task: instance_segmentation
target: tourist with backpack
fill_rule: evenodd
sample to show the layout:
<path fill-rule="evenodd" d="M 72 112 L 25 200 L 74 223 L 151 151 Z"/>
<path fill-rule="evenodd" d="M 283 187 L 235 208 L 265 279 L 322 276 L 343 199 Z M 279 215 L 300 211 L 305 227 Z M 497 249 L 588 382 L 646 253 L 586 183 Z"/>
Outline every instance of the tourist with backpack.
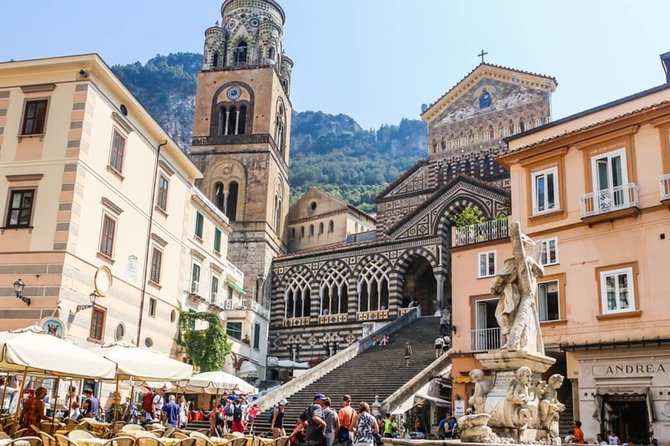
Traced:
<path fill-rule="evenodd" d="M 351 396 L 345 394 L 342 399 L 342 407 L 338 412 L 339 428 L 336 437 L 336 442 L 340 443 L 344 443 L 344 446 L 351 446 L 353 438 L 353 424 L 352 422 L 356 413 L 355 409 L 351 405 Z"/>
<path fill-rule="evenodd" d="M 242 403 L 241 398 L 236 398 L 232 403 L 232 432 L 238 432 L 244 434 L 244 423 L 243 418 L 244 410 L 241 403 Z"/>
<path fill-rule="evenodd" d="M 142 402 L 142 408 L 145 413 L 145 423 L 151 423 L 156 417 L 155 409 L 154 404 L 154 398 L 156 394 L 152 388 L 149 388 L 147 392 L 143 395 Z"/>
<path fill-rule="evenodd" d="M 273 439 L 286 436 L 286 433 L 284 427 L 284 417 L 287 401 L 283 398 L 274 409 L 273 407 L 271 423 L 272 429 Z"/>
<path fill-rule="evenodd" d="M 314 403 L 309 406 L 306 411 L 307 426 L 306 435 L 307 446 L 326 446 L 326 438 L 324 434 L 327 424 L 324 418 L 323 411 L 325 396 L 324 394 L 318 393 L 314 395 Z"/>

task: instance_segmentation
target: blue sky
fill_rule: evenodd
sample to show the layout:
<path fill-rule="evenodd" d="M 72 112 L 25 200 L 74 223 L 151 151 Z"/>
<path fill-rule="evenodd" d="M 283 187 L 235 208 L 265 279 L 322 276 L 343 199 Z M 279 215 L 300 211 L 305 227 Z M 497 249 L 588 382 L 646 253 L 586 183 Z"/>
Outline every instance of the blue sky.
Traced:
<path fill-rule="evenodd" d="M 312 110 L 348 114 L 366 128 L 397 122 L 402 118 L 418 118 L 421 104 L 433 102 L 477 65 L 479 50 L 486 49 L 488 62 L 554 76 L 559 84 L 553 100 L 553 114 L 556 119 L 666 82 L 658 55 L 670 50 L 667 21 L 670 16 L 670 2 L 663 0 L 628 1 L 612 0 L 569 0 L 546 2 L 534 0 L 279 0 L 286 12 L 285 49 L 295 63 L 292 102 L 297 111 Z M 0 60 L 24 59 L 90 52 L 97 52 L 110 64 L 145 61 L 154 55 L 180 51 L 202 52 L 204 29 L 220 18 L 221 0 L 117 0 L 113 2 L 74 0 L 34 0 L 30 2 L 6 1 L 3 5 L 3 24 L 0 28 Z"/>

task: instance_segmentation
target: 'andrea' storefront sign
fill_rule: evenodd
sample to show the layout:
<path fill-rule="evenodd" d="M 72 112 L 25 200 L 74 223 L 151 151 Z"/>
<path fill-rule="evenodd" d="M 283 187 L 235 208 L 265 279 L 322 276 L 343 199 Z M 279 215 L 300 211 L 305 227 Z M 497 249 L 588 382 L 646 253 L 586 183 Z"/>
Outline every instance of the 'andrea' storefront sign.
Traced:
<path fill-rule="evenodd" d="M 599 376 L 637 375 L 648 375 L 665 374 L 669 368 L 668 364 L 658 363 L 646 363 L 644 364 L 620 364 L 602 365 L 594 366 L 593 369 L 594 375 Z"/>

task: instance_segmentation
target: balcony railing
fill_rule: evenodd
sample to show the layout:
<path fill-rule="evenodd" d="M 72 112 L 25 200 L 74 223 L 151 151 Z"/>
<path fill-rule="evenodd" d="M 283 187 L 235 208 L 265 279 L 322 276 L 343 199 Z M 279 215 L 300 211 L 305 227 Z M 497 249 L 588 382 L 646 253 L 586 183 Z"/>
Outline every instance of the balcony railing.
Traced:
<path fill-rule="evenodd" d="M 581 218 L 586 218 L 617 211 L 633 208 L 639 208 L 639 191 L 636 183 L 629 183 L 623 185 L 611 188 L 605 189 L 581 196 Z"/>
<path fill-rule="evenodd" d="M 297 317 L 293 318 L 285 318 L 283 321 L 283 325 L 286 327 L 293 327 L 304 326 L 309 325 L 310 321 L 310 317 Z"/>
<path fill-rule="evenodd" d="M 250 298 L 243 300 L 243 307 L 251 310 L 264 317 L 269 318 L 269 310 L 259 303 Z"/>
<path fill-rule="evenodd" d="M 347 322 L 347 313 L 339 313 L 341 314 L 320 315 L 319 318 L 319 324 L 326 324 L 343 323 Z"/>
<path fill-rule="evenodd" d="M 470 351 L 485 351 L 499 349 L 503 343 L 501 330 L 498 326 L 497 328 L 492 328 L 473 330 L 470 331 Z"/>
<path fill-rule="evenodd" d="M 659 178 L 660 186 L 660 200 L 663 201 L 670 200 L 670 174 L 664 174 Z"/>
<path fill-rule="evenodd" d="M 356 315 L 356 319 L 359 321 L 369 321 L 384 320 L 388 319 L 389 315 L 389 310 L 379 310 L 375 311 L 358 312 Z"/>
<path fill-rule="evenodd" d="M 471 225 L 458 227 L 455 228 L 455 234 L 453 246 L 463 246 L 478 243 L 503 239 L 508 237 L 508 218 L 500 218 Z"/>

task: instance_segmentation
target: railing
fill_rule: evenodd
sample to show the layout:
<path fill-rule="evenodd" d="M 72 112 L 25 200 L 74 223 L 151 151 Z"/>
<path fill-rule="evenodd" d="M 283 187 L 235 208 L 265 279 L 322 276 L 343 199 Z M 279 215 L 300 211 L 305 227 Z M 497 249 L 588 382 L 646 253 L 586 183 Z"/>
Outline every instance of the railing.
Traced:
<path fill-rule="evenodd" d="M 232 298 L 234 299 L 228 299 L 224 301 L 222 305 L 225 310 L 238 310 L 245 309 L 241 300 L 236 298 Z"/>
<path fill-rule="evenodd" d="M 259 303 L 250 298 L 244 299 L 242 304 L 245 309 L 250 309 L 258 314 L 262 315 L 266 318 L 269 318 L 269 310 Z"/>
<path fill-rule="evenodd" d="M 290 327 L 305 326 L 309 325 L 310 321 L 310 317 L 299 317 L 295 318 L 285 318 L 282 324 L 286 327 Z"/>
<path fill-rule="evenodd" d="M 639 191 L 636 183 L 628 183 L 628 184 L 606 189 L 587 194 L 581 196 L 581 218 L 584 218 L 639 206 Z"/>
<path fill-rule="evenodd" d="M 341 313 L 339 314 L 321 315 L 318 320 L 319 324 L 325 324 L 342 323 L 347 322 L 347 313 Z"/>
<path fill-rule="evenodd" d="M 371 321 L 384 320 L 388 319 L 389 315 L 389 310 L 380 310 L 376 311 L 358 312 L 355 318 L 359 321 Z"/>
<path fill-rule="evenodd" d="M 501 330 L 498 326 L 497 328 L 492 328 L 473 330 L 470 331 L 470 351 L 485 351 L 499 349 L 503 343 Z"/>
<path fill-rule="evenodd" d="M 660 199 L 661 201 L 670 200 L 670 174 L 664 174 L 659 178 L 660 188 Z"/>
<path fill-rule="evenodd" d="M 453 246 L 463 246 L 478 243 L 496 240 L 503 239 L 508 237 L 508 218 L 500 218 L 466 226 L 456 227 Z"/>

